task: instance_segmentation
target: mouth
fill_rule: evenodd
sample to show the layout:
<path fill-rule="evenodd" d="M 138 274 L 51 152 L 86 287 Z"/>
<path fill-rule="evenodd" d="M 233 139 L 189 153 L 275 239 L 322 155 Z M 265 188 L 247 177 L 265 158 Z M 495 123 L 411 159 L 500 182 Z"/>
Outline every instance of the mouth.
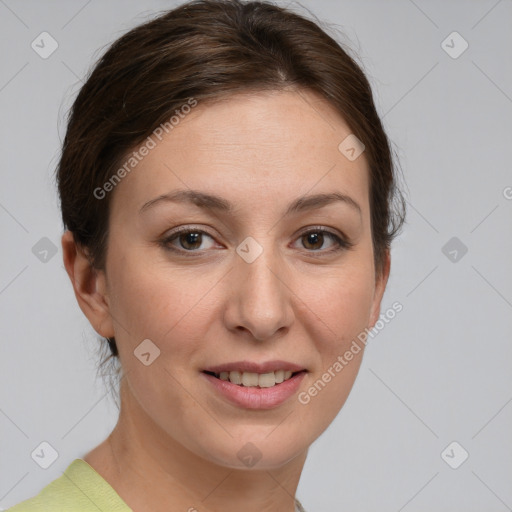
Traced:
<path fill-rule="evenodd" d="M 296 375 L 305 372 L 306 370 L 295 371 L 279 369 L 279 370 L 264 373 L 260 373 L 237 370 L 231 371 L 223 371 L 219 372 L 207 371 L 202 372 L 223 381 L 227 381 L 238 386 L 258 388 L 267 388 L 274 387 L 290 379 Z"/>
<path fill-rule="evenodd" d="M 270 409 L 278 407 L 291 399 L 297 392 L 304 378 L 309 371 L 302 366 L 284 361 L 271 361 L 263 363 L 258 363 L 246 361 L 240 361 L 202 369 L 201 373 L 209 384 L 212 391 L 237 406 L 246 409 Z"/>

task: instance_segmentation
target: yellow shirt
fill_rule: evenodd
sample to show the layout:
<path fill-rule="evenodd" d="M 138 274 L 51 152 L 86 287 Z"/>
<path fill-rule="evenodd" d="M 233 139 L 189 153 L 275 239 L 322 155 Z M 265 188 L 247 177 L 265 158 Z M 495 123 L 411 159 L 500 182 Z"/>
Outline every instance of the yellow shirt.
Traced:
<path fill-rule="evenodd" d="M 67 468 L 60 477 L 51 482 L 36 495 L 8 509 L 6 512 L 133 512 L 104 478 L 83 459 L 75 459 Z M 296 512 L 305 512 L 300 502 L 296 499 Z"/>
<path fill-rule="evenodd" d="M 75 459 L 67 468 L 61 476 L 48 484 L 37 495 L 9 508 L 7 512 L 128 512 L 132 511 L 102 476 L 98 473 L 83 459 Z"/>

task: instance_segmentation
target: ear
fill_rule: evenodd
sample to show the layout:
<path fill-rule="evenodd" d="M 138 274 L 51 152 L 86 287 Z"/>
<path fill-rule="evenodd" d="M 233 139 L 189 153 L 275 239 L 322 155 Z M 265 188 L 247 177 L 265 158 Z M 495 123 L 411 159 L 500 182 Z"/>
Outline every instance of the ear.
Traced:
<path fill-rule="evenodd" d="M 374 296 L 370 316 L 370 323 L 369 328 L 372 328 L 378 320 L 380 315 L 380 309 L 382 298 L 384 294 L 389 276 L 390 272 L 390 265 L 391 259 L 389 250 L 385 251 L 385 256 L 383 268 L 381 274 L 376 277 Z"/>
<path fill-rule="evenodd" d="M 115 336 L 109 307 L 105 271 L 94 269 L 91 265 L 87 252 L 75 243 L 74 237 L 71 231 L 67 230 L 63 235 L 61 241 L 62 245 L 64 265 L 72 284 L 77 301 L 82 311 L 98 334 L 106 338 Z"/>

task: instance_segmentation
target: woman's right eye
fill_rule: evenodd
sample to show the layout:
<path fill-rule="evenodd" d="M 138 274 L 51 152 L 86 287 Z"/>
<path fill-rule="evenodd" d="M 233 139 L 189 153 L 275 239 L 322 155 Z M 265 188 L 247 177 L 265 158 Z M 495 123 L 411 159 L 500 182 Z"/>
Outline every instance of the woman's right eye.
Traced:
<path fill-rule="evenodd" d="M 165 248 L 170 250 L 184 253 L 199 252 L 211 248 L 213 244 L 201 247 L 206 237 L 213 241 L 213 238 L 206 232 L 198 229 L 182 228 L 174 232 L 167 236 L 161 241 L 161 245 Z"/>

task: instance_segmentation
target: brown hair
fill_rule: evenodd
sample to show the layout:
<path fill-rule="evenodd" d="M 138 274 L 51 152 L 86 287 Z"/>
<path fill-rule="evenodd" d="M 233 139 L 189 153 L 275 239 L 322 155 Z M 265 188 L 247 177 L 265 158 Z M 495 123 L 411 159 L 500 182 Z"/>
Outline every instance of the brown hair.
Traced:
<path fill-rule="evenodd" d="M 81 89 L 70 111 L 67 129 L 57 173 L 63 223 L 73 234 L 76 244 L 88 250 L 93 267 L 104 270 L 109 226 L 109 195 L 99 200 L 94 190 L 104 185 L 117 171 L 129 152 L 136 148 L 161 124 L 167 122 L 176 110 L 192 98 L 200 102 L 213 101 L 241 92 L 289 89 L 308 89 L 321 95 L 343 117 L 355 136 L 363 142 L 370 171 L 370 202 L 373 245 L 377 275 L 382 272 L 386 252 L 404 222 L 405 214 L 404 199 L 397 187 L 390 145 L 376 110 L 368 80 L 353 58 L 316 23 L 292 11 L 267 2 L 230 0 L 196 0 L 184 4 L 132 29 L 113 43 L 99 61 Z M 110 358 L 118 356 L 115 338 L 109 341 Z"/>

